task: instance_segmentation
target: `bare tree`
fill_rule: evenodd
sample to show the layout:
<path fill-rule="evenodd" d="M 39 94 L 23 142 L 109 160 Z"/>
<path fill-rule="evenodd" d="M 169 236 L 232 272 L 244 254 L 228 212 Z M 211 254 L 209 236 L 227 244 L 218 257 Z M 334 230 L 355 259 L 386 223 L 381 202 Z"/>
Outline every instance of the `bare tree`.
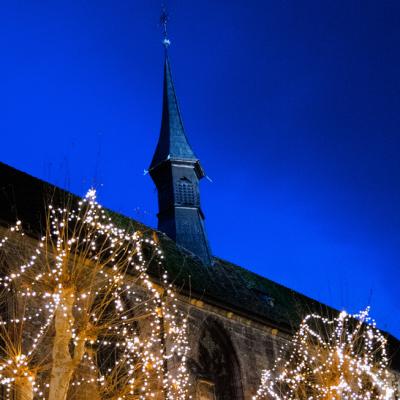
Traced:
<path fill-rule="evenodd" d="M 187 399 L 187 386 L 186 355 L 188 350 L 186 338 L 186 317 L 178 308 L 174 290 L 164 270 L 155 284 L 146 272 L 150 262 L 162 270 L 163 255 L 155 237 L 147 238 L 139 232 L 132 232 L 114 225 L 109 215 L 96 201 L 95 192 L 91 190 L 86 197 L 74 207 L 71 202 L 64 207 L 48 206 L 46 228 L 39 241 L 25 235 L 20 221 L 6 233 L 1 242 L 1 259 L 4 273 L 1 280 L 3 312 L 0 328 L 1 359 L 0 364 L 0 384 L 4 387 L 5 399 L 31 400 L 36 399 L 59 400 L 89 398 L 101 400 L 166 399 Z"/>
<path fill-rule="evenodd" d="M 340 313 L 338 317 L 329 319 L 316 314 L 310 314 L 304 319 L 285 353 L 276 362 L 272 370 L 263 371 L 261 385 L 253 400 L 269 399 L 280 400 L 298 400 L 302 399 L 319 400 L 395 400 L 394 386 L 391 381 L 392 377 L 388 368 L 388 360 L 386 352 L 386 340 L 373 321 L 368 318 L 368 309 L 356 315 L 350 315 L 344 312 Z"/>

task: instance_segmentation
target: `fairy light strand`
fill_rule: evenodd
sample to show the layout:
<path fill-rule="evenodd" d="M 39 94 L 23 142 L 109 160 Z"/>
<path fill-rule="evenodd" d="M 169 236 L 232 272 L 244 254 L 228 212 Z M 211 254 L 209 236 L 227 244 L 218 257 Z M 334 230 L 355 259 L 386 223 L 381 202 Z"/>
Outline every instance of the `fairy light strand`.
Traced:
<path fill-rule="evenodd" d="M 20 220 L 0 240 L 0 251 L 10 260 L 24 259 L 20 264 L 9 263 L 12 267 L 7 275 L 0 278 L 0 286 L 5 298 L 18 296 L 19 312 L 3 315 L 0 324 L 0 337 L 4 343 L 5 353 L 0 362 L 0 384 L 5 388 L 6 400 L 11 400 L 17 390 L 29 391 L 27 398 L 38 400 L 51 400 L 51 381 L 57 360 L 54 350 L 50 358 L 51 348 L 58 344 L 57 323 L 66 325 L 65 334 L 70 338 L 73 349 L 71 359 L 75 363 L 69 382 L 69 393 L 78 393 L 89 385 L 93 385 L 101 398 L 109 400 L 157 399 L 180 400 L 189 399 L 189 378 L 186 362 L 189 349 L 187 337 L 187 316 L 180 310 L 173 286 L 169 283 L 167 272 L 162 273 L 161 284 L 155 285 L 147 273 L 150 258 L 161 266 L 164 256 L 156 240 L 148 238 L 139 232 L 130 232 L 115 225 L 96 199 L 96 192 L 91 189 L 75 209 L 48 206 L 47 230 L 36 246 L 31 245 L 32 240 L 24 234 Z M 101 354 L 110 350 L 114 357 L 101 362 Z M 16 257 L 13 248 L 16 243 L 19 250 L 30 254 Z M 15 337 L 9 334 L 13 330 L 21 333 Z"/>
<path fill-rule="evenodd" d="M 293 400 L 297 399 L 318 400 L 393 400 L 397 399 L 393 383 L 393 378 L 388 367 L 388 358 L 386 350 L 386 339 L 376 326 L 376 322 L 369 317 L 369 307 L 355 316 L 342 311 L 336 318 L 330 319 L 317 314 L 311 314 L 305 317 L 285 352 L 278 358 L 272 369 L 263 371 L 260 386 L 253 400 L 271 399 L 278 400 Z M 289 351 L 289 357 L 285 356 Z"/>

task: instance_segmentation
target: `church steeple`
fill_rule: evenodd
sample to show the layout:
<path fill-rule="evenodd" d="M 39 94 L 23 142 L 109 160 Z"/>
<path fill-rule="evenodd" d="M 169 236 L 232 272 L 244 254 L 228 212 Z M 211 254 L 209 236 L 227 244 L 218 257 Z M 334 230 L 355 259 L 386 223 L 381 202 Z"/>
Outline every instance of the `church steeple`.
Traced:
<path fill-rule="evenodd" d="M 166 15 L 163 14 L 165 57 L 164 67 L 163 100 L 162 118 L 159 139 L 152 161 L 149 168 L 149 172 L 157 188 L 159 209 L 158 218 L 158 229 L 166 234 L 178 244 L 192 252 L 206 265 L 211 265 L 212 259 L 204 224 L 204 215 L 200 206 L 199 180 L 205 176 L 204 172 L 188 141 L 185 132 L 172 78 L 171 69 L 167 49 L 170 43 L 166 34 Z"/>
<path fill-rule="evenodd" d="M 158 144 L 149 169 L 155 168 L 159 163 L 170 159 L 192 161 L 198 164 L 199 162 L 190 146 L 186 136 L 180 111 L 173 83 L 170 65 L 167 50 L 165 53 L 163 91 L 163 104 L 161 128 Z M 203 174 L 203 172 L 199 164 L 199 174 Z"/>

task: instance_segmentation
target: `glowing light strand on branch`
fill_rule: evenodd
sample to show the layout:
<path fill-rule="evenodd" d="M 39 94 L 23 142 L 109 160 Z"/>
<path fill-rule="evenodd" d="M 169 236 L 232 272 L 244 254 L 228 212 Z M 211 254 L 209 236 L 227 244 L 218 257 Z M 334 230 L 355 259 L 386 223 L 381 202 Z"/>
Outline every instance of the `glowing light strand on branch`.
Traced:
<path fill-rule="evenodd" d="M 23 262 L 12 267 L 10 273 L 0 279 L 0 284 L 7 296 L 19 295 L 19 304 L 13 314 L 1 316 L 1 339 L 5 342 L 3 359 L 0 363 L 0 384 L 6 388 L 6 399 L 11 399 L 16 391 L 22 391 L 26 399 L 63 399 L 71 392 L 78 393 L 81 388 L 94 385 L 101 398 L 109 400 L 158 399 L 188 400 L 188 375 L 186 360 L 189 349 L 186 336 L 187 326 L 186 315 L 179 309 L 173 287 L 168 281 L 167 272 L 162 273 L 161 284 L 155 285 L 148 276 L 147 269 L 150 259 L 162 266 L 163 255 L 155 239 L 146 238 L 139 232 L 133 233 L 115 226 L 105 211 L 96 201 L 96 192 L 91 189 L 76 209 L 48 207 L 47 230 L 36 246 L 23 232 L 22 224 L 19 220 L 0 241 L 0 249 L 8 259 L 22 258 Z M 101 350 L 111 348 L 115 357 L 112 363 L 98 364 Z M 66 391 L 54 395 L 54 385 L 58 382 L 68 386 Z M 15 242 L 19 251 L 32 252 L 15 258 Z M 146 260 L 144 248 L 152 250 Z M 10 336 L 9 331 L 18 331 L 19 335 Z M 57 354 L 64 352 L 63 359 L 57 359 Z"/>
<path fill-rule="evenodd" d="M 290 355 L 286 358 L 284 353 L 277 360 L 273 368 L 263 372 L 261 384 L 253 400 L 269 399 L 280 400 L 296 400 L 300 399 L 315 400 L 396 400 L 396 396 L 391 375 L 388 368 L 388 359 L 386 351 L 386 339 L 376 327 L 375 323 L 369 316 L 369 309 L 352 316 L 343 311 L 335 319 L 329 319 L 316 314 L 310 314 L 303 320 L 287 349 Z"/>

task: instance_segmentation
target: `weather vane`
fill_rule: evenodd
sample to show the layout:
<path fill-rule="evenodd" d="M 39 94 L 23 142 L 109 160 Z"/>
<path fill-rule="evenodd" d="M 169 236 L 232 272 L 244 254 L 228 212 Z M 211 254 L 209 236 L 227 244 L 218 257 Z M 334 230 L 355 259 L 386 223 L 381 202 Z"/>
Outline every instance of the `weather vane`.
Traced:
<path fill-rule="evenodd" d="M 162 12 L 160 18 L 160 26 L 162 27 L 163 31 L 163 40 L 162 42 L 166 50 L 169 47 L 171 43 L 169 39 L 168 38 L 168 34 L 167 27 L 169 19 L 169 15 L 168 14 L 165 6 L 163 6 Z"/>

